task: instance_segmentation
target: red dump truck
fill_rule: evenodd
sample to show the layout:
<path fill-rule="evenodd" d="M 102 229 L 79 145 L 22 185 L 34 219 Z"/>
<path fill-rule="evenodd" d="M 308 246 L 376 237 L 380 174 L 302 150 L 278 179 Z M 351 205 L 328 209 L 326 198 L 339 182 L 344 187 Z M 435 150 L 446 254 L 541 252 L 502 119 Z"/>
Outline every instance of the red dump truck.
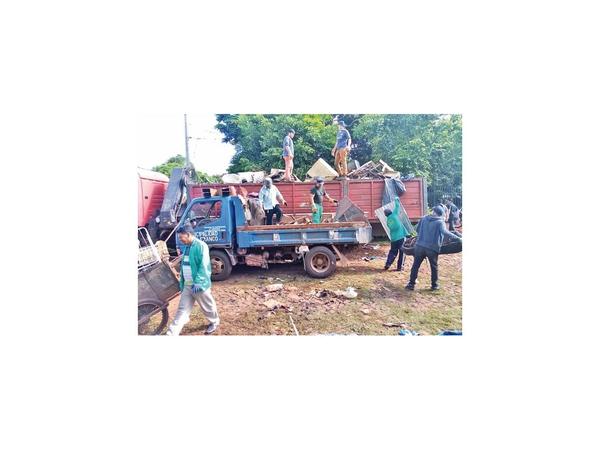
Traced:
<path fill-rule="evenodd" d="M 149 231 L 154 239 L 166 240 L 179 221 L 187 205 L 192 199 L 203 197 L 205 188 L 211 188 L 221 192 L 223 188 L 234 187 L 238 190 L 242 187 L 249 194 L 258 193 L 263 185 L 258 183 L 195 183 L 191 181 L 191 169 L 176 168 L 172 172 L 160 211 L 151 220 Z M 372 226 L 374 236 L 385 236 L 385 232 L 376 216 L 374 211 L 382 206 L 382 199 L 386 181 L 382 179 L 349 179 L 337 181 L 325 181 L 325 188 L 332 198 L 340 200 L 347 196 L 358 207 L 364 212 Z M 309 199 L 309 191 L 315 185 L 311 182 L 275 182 L 276 185 L 288 203 L 283 209 L 283 213 L 295 215 L 311 214 Z M 403 181 L 406 191 L 400 198 L 410 220 L 415 223 L 426 214 L 427 206 L 427 188 L 425 178 L 417 177 Z M 324 213 L 335 213 L 336 205 L 324 201 Z"/>
<path fill-rule="evenodd" d="M 148 227 L 150 220 L 162 206 L 166 190 L 169 183 L 169 178 L 161 173 L 139 168 L 138 169 L 138 227 Z"/>

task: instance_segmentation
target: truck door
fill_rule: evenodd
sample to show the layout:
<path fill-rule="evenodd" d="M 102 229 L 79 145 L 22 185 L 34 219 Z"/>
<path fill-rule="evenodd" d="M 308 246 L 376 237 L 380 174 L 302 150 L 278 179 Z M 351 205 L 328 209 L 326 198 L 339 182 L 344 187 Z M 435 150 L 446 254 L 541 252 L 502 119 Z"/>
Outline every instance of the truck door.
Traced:
<path fill-rule="evenodd" d="M 196 236 L 204 241 L 211 247 L 231 247 L 231 233 L 228 226 L 228 222 L 230 214 L 227 208 L 228 203 L 224 202 L 220 199 L 203 199 L 202 201 L 193 203 L 188 211 L 187 218 L 194 229 Z"/>

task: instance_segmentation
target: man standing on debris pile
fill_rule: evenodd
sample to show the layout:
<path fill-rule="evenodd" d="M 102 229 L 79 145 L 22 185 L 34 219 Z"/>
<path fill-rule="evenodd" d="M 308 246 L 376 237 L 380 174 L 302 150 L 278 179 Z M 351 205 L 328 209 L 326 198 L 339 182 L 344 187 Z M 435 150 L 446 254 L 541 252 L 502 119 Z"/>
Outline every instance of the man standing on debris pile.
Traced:
<path fill-rule="evenodd" d="M 400 202 L 397 196 L 394 201 L 395 205 L 394 210 L 386 209 L 384 212 L 387 217 L 387 224 L 390 234 L 391 245 L 384 268 L 384 270 L 388 270 L 393 263 L 398 254 L 397 271 L 403 271 L 404 255 L 402 249 L 404 239 L 408 234 L 407 230 L 401 222 L 399 214 L 400 212 Z"/>
<path fill-rule="evenodd" d="M 179 240 L 186 246 L 181 263 L 180 278 L 179 282 L 181 293 L 178 307 L 175 318 L 167 331 L 167 335 L 179 335 L 182 329 L 189 320 L 194 303 L 198 303 L 209 323 L 205 334 L 213 334 L 220 322 L 216 303 L 211 293 L 211 264 L 208 245 L 201 240 L 195 237 L 193 228 L 188 225 L 177 230 Z"/>
<path fill-rule="evenodd" d="M 279 205 L 279 202 L 287 206 L 287 203 L 276 186 L 274 186 L 271 178 L 265 178 L 264 184 L 259 193 L 259 204 L 264 209 L 266 217 L 266 225 L 273 225 L 273 214 L 276 218 L 276 224 L 280 222 L 283 213 Z"/>
<path fill-rule="evenodd" d="M 350 134 L 346 128 L 346 123 L 342 120 L 337 120 L 338 127 L 338 131 L 336 139 L 336 144 L 332 150 L 332 154 L 335 158 L 335 168 L 341 177 L 346 177 L 348 173 L 347 164 L 347 158 L 351 144 L 351 138 Z"/>
<path fill-rule="evenodd" d="M 444 211 L 442 207 L 438 205 L 433 208 L 433 213 L 422 218 L 417 226 L 417 232 L 418 236 L 415 248 L 414 262 L 411 270 L 410 279 L 405 289 L 409 290 L 413 290 L 416 282 L 420 265 L 426 257 L 429 262 L 431 270 L 431 290 L 438 290 L 438 268 L 437 263 L 444 236 L 448 237 L 452 240 L 462 242 L 462 239 L 447 230 L 443 220 Z"/>
<path fill-rule="evenodd" d="M 290 128 L 284 138 L 283 143 L 282 157 L 284 160 L 285 166 L 284 181 L 293 181 L 293 171 L 294 147 L 293 138 L 295 134 L 294 130 Z"/>
<path fill-rule="evenodd" d="M 324 197 L 329 201 L 336 204 L 339 202 L 331 198 L 327 193 L 324 188 L 324 179 L 320 176 L 315 178 L 315 186 L 311 189 L 310 194 L 310 198 L 312 214 L 312 223 L 317 224 L 321 223 L 323 212 L 323 205 L 322 207 L 323 197 Z"/>
<path fill-rule="evenodd" d="M 449 210 L 447 222 L 448 224 L 448 228 L 450 231 L 454 231 L 455 227 L 459 220 L 459 211 L 457 206 L 448 198 L 443 198 L 443 205 Z"/>

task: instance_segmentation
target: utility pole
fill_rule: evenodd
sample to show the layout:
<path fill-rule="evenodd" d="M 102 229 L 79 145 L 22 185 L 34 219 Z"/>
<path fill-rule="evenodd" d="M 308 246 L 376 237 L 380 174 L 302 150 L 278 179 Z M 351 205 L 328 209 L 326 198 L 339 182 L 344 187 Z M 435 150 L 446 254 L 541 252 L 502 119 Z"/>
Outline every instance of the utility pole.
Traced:
<path fill-rule="evenodd" d="M 189 154 L 188 140 L 189 141 L 187 126 L 187 114 L 184 114 L 185 134 L 185 152 L 186 164 L 186 168 L 190 168 Z"/>

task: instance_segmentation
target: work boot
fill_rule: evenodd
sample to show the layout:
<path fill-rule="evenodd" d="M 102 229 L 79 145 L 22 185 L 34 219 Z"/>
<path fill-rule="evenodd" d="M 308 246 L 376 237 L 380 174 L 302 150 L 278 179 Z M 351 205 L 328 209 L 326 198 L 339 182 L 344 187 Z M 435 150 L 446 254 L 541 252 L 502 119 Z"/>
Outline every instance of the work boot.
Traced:
<path fill-rule="evenodd" d="M 211 323 L 207 328 L 204 334 L 207 335 L 209 335 L 213 333 L 217 330 L 219 324 L 217 323 Z"/>
<path fill-rule="evenodd" d="M 431 288 L 432 291 L 440 290 L 440 289 L 439 285 L 435 284 L 437 285 L 432 285 Z"/>
<path fill-rule="evenodd" d="M 386 265 L 385 265 L 383 270 L 386 271 L 388 270 L 390 266 Z"/>
<path fill-rule="evenodd" d="M 415 285 L 411 283 L 410 283 L 405 286 L 405 290 L 409 290 L 414 291 Z"/>

